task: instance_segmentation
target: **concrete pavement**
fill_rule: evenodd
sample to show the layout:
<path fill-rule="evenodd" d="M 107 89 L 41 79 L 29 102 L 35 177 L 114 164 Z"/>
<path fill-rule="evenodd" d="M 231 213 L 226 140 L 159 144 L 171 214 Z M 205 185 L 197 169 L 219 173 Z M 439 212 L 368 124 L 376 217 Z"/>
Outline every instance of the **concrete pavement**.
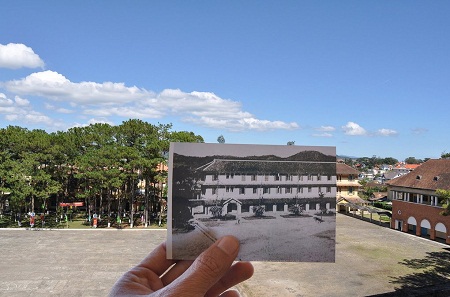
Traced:
<path fill-rule="evenodd" d="M 106 296 L 116 279 L 145 256 L 150 251 L 166 238 L 166 230 L 153 230 L 133 229 L 51 230 L 35 231 L 19 229 L 9 230 L 0 230 L 0 296 Z M 336 263 L 296 263 L 254 262 L 255 276 L 237 287 L 244 296 L 365 296 L 394 291 L 397 287 L 406 287 L 415 279 L 420 282 L 420 273 L 422 269 L 410 264 L 416 261 L 437 261 L 449 254 L 448 250 L 449 246 L 399 232 L 343 215 L 337 214 L 337 230 Z M 450 269 L 450 263 L 442 269 Z"/>

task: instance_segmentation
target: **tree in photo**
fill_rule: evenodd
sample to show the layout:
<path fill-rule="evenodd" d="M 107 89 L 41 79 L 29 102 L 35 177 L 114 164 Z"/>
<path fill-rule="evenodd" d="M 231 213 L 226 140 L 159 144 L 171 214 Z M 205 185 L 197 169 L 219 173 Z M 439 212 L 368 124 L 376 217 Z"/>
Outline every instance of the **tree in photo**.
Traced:
<path fill-rule="evenodd" d="M 217 142 L 221 144 L 225 143 L 225 139 L 223 135 L 221 135 L 217 138 Z"/>
<path fill-rule="evenodd" d="M 210 212 L 211 212 L 214 218 L 220 218 L 222 216 L 223 206 L 217 205 L 210 207 Z"/>
<path fill-rule="evenodd" d="M 304 208 L 302 204 L 295 203 L 295 204 L 290 205 L 288 209 L 292 214 L 296 216 L 300 216 L 304 210 Z"/>
<path fill-rule="evenodd" d="M 263 205 L 259 205 L 257 206 L 253 206 L 252 210 L 253 210 L 254 215 L 257 217 L 262 217 L 264 215 L 265 209 Z"/>

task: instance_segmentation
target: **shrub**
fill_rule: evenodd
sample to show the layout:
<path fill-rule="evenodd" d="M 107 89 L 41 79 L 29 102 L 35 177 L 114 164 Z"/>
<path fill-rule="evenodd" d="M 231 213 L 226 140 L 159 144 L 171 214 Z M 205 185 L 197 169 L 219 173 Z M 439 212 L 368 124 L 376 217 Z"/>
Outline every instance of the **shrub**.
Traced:
<path fill-rule="evenodd" d="M 225 215 L 220 219 L 227 220 L 236 220 L 236 216 L 231 214 L 227 214 Z"/>
<path fill-rule="evenodd" d="M 392 210 L 392 205 L 389 204 L 385 202 L 376 202 L 375 201 L 374 206 L 380 208 L 387 210 Z"/>
<path fill-rule="evenodd" d="M 222 211 L 223 207 L 222 206 L 218 206 L 216 205 L 217 206 L 212 206 L 210 209 L 210 211 L 213 215 L 214 218 L 220 218 L 222 215 Z"/>
<path fill-rule="evenodd" d="M 300 215 L 303 211 L 303 205 L 297 204 L 293 204 L 288 208 L 289 212 L 290 212 L 295 215 Z"/>
<path fill-rule="evenodd" d="M 257 206 L 253 206 L 253 213 L 254 213 L 256 217 L 262 217 L 265 211 L 265 210 L 264 206 L 259 205 Z"/>

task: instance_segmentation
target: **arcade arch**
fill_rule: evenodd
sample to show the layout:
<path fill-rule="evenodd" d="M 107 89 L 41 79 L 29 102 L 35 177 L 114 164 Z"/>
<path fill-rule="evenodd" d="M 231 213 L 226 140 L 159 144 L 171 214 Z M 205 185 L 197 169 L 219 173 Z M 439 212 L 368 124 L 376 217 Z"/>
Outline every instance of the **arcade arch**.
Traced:
<path fill-rule="evenodd" d="M 442 223 L 440 223 L 440 222 L 436 224 L 435 229 L 435 233 L 436 233 L 435 237 L 441 239 L 446 240 L 447 236 L 447 230 L 446 226 Z"/>
<path fill-rule="evenodd" d="M 430 222 L 426 219 L 423 219 L 420 224 L 420 236 L 426 236 L 424 237 L 430 236 L 431 230 L 431 226 Z"/>
<path fill-rule="evenodd" d="M 417 222 L 415 218 L 413 217 L 409 217 L 407 222 L 408 226 L 408 229 L 407 229 L 409 233 L 416 234 Z"/>

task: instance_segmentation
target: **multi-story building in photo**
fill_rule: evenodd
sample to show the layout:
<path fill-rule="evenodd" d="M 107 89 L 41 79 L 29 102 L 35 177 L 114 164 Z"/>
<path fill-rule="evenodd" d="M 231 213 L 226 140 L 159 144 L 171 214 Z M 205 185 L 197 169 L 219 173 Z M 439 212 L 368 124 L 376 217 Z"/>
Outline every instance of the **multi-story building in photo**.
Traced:
<path fill-rule="evenodd" d="M 391 228 L 436 240 L 443 241 L 450 245 L 450 216 L 445 216 L 441 215 L 443 208 L 436 194 L 436 189 L 450 190 L 450 160 L 444 159 L 432 159 L 424 163 L 411 172 L 388 182 L 388 193 L 389 197 L 392 201 L 392 213 Z"/>
<path fill-rule="evenodd" d="M 201 214 L 210 215 L 210 208 L 217 205 L 222 206 L 222 214 L 232 213 L 246 215 L 251 215 L 253 206 L 261 205 L 265 208 L 265 212 L 281 212 L 288 213 L 288 207 L 292 204 L 301 204 L 305 211 L 335 210 L 336 196 L 336 162 L 291 161 L 245 160 L 214 159 L 213 161 L 200 167 L 196 171 L 200 177 L 197 182 L 195 198 L 190 200 L 192 215 Z"/>

